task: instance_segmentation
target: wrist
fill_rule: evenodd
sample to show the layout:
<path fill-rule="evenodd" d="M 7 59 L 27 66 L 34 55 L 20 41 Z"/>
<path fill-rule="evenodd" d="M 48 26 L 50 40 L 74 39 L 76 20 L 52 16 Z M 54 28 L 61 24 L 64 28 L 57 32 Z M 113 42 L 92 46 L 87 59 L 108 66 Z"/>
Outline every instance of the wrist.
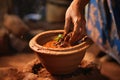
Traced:
<path fill-rule="evenodd" d="M 89 0 L 73 0 L 73 2 L 76 6 L 78 8 L 82 10 L 85 8 L 86 4 L 90 3 L 89 2 Z"/>

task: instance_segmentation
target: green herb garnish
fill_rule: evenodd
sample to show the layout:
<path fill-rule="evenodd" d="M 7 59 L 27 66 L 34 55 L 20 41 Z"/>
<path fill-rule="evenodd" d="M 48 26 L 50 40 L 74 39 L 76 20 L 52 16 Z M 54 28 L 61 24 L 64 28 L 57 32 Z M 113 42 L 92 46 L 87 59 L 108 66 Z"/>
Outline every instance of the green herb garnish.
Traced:
<path fill-rule="evenodd" d="M 55 42 L 56 40 L 57 42 L 64 37 L 63 36 L 62 34 L 57 34 L 59 35 L 55 38 Z"/>

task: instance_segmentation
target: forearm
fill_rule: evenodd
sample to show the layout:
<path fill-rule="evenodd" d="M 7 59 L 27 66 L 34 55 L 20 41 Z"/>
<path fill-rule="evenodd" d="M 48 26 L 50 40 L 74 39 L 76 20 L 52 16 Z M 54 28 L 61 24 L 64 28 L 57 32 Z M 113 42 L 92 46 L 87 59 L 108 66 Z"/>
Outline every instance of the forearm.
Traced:
<path fill-rule="evenodd" d="M 77 8 L 84 9 L 87 3 L 88 5 L 89 1 L 90 0 L 73 0 L 73 3 L 76 4 Z"/>
<path fill-rule="evenodd" d="M 91 0 L 72 0 L 75 1 L 82 3 L 86 3 L 86 4 Z"/>

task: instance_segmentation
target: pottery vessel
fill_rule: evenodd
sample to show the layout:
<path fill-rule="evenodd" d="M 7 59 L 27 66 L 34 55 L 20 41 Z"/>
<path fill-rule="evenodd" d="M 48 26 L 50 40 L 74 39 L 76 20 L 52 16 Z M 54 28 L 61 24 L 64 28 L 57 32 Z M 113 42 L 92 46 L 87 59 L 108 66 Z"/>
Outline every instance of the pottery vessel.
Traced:
<path fill-rule="evenodd" d="M 85 54 L 86 50 L 92 43 L 92 42 L 89 38 L 84 40 L 84 41 L 77 45 L 71 47 L 65 48 L 48 48 L 43 46 L 45 43 L 51 40 L 53 40 L 53 37 L 63 33 L 63 30 L 52 30 L 50 31 L 46 31 L 38 34 L 30 40 L 30 41 L 29 45 L 32 50 L 36 53 L 42 64 L 50 73 L 55 74 L 67 74 L 73 72 L 77 69 L 78 69 L 78 67 L 80 64 Z"/>

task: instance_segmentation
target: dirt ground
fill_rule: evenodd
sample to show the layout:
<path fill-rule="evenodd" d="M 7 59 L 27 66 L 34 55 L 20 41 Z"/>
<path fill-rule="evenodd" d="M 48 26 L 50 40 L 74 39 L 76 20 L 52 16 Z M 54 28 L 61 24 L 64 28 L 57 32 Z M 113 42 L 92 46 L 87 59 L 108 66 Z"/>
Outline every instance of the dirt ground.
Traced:
<path fill-rule="evenodd" d="M 56 75 L 51 75 L 41 64 L 39 60 L 35 60 L 37 59 L 37 56 L 33 53 L 35 52 L 27 53 L 19 53 L 12 55 L 0 57 L 0 80 L 120 80 L 119 74 L 120 70 L 120 66 L 110 62 L 110 63 L 106 61 L 107 59 L 107 57 L 104 57 L 100 58 L 102 55 L 99 56 L 99 58 L 97 57 L 99 52 L 100 52 L 99 48 L 95 45 L 93 44 L 87 51 L 85 56 L 81 64 L 82 64 L 82 67 L 80 67 L 74 72 L 70 74 L 58 76 Z"/>

